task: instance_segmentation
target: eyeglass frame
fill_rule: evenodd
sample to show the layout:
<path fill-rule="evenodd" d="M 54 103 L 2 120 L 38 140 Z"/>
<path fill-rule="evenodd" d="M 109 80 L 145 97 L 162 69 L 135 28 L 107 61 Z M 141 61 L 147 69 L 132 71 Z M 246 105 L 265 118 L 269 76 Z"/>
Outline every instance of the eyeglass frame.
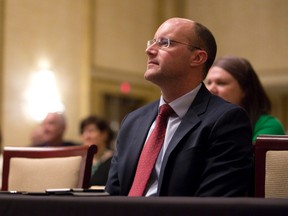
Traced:
<path fill-rule="evenodd" d="M 156 43 L 158 47 L 163 48 L 161 47 L 165 48 L 169 48 L 171 44 L 171 42 L 174 43 L 176 43 L 188 46 L 189 47 L 191 47 L 195 49 L 202 50 L 201 48 L 193 45 L 181 42 L 174 40 L 169 39 L 171 38 L 160 37 L 162 38 L 152 39 L 147 41 L 147 48 L 148 48 L 154 44 L 155 43 Z M 167 40 L 167 44 L 165 47 L 165 45 L 160 43 L 161 41 L 162 40 Z"/>

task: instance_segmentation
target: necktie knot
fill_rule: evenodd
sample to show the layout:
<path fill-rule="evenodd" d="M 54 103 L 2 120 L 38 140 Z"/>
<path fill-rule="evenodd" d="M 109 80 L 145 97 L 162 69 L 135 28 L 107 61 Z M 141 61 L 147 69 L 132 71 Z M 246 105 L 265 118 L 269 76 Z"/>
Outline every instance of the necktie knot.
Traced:
<path fill-rule="evenodd" d="M 161 118 L 166 119 L 171 116 L 174 112 L 174 111 L 169 104 L 164 104 L 160 106 L 159 116 L 161 116 Z"/>

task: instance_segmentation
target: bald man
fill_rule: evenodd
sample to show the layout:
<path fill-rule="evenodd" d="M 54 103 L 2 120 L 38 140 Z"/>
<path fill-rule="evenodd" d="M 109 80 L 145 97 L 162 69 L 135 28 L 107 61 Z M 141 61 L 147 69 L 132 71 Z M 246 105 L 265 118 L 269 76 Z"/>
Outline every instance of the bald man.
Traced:
<path fill-rule="evenodd" d="M 63 113 L 53 112 L 47 114 L 46 118 L 45 118 L 40 126 L 35 132 L 39 132 L 40 130 L 40 134 L 38 133 L 36 138 L 42 141 L 42 142 L 34 144 L 34 146 L 71 146 L 76 145 L 76 144 L 72 142 L 64 141 L 63 136 L 64 138 L 64 133 L 66 129 L 66 121 L 65 117 Z M 35 135 L 36 134 L 32 134 L 32 136 Z"/>
<path fill-rule="evenodd" d="M 232 196 L 236 197 L 247 196 L 252 182 L 253 172 L 252 141 L 252 132 L 249 119 L 245 111 L 241 108 L 211 94 L 206 88 L 203 82 L 215 58 L 217 46 L 212 33 L 204 26 L 194 21 L 181 18 L 171 18 L 164 22 L 157 30 L 153 39 L 148 41 L 146 51 L 148 58 L 146 71 L 144 75 L 145 79 L 158 86 L 161 92 L 160 99 L 136 110 L 126 116 L 121 125 L 116 142 L 116 151 L 112 159 L 108 180 L 106 186 L 106 191 L 112 195 L 133 196 L 199 196 L 203 197 L 214 196 L 225 197 Z M 160 106 L 165 104 L 170 106 L 175 112 L 168 118 L 165 138 L 147 183 L 141 179 L 144 175 L 142 168 L 149 164 L 152 158 L 146 157 L 146 161 L 140 160 L 147 139 L 157 125 L 155 121 Z"/>

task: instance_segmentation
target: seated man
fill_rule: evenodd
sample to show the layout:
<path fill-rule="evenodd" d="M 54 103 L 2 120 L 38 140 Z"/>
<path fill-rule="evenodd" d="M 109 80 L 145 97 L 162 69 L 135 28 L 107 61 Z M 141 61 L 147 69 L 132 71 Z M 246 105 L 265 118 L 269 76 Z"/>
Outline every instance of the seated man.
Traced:
<path fill-rule="evenodd" d="M 247 113 L 240 107 L 230 103 L 210 93 L 203 83 L 209 69 L 214 61 L 217 47 L 214 37 L 206 27 L 192 20 L 177 18 L 171 18 L 163 23 L 156 32 L 152 40 L 148 41 L 146 51 L 148 58 L 146 71 L 144 75 L 145 79 L 157 85 L 161 91 L 160 99 L 128 114 L 123 120 L 116 142 L 116 152 L 113 157 L 105 190 L 111 195 L 148 196 L 235 196 L 247 196 L 252 182 L 253 172 L 252 139 L 252 130 Z"/>
<path fill-rule="evenodd" d="M 40 136 L 42 137 L 37 137 L 37 139 L 39 139 L 43 142 L 37 142 L 31 145 L 35 146 L 71 146 L 76 145 L 75 143 L 66 141 L 63 139 L 65 130 L 66 128 L 66 122 L 65 117 L 63 113 L 54 112 L 52 113 L 48 113 L 46 117 L 43 121 L 38 130 L 42 130 Z"/>

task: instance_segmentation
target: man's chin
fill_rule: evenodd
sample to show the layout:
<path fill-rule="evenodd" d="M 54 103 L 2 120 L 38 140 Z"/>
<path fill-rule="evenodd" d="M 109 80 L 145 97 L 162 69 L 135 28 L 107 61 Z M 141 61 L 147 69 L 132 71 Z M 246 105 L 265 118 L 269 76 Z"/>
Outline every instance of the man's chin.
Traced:
<path fill-rule="evenodd" d="M 152 81 L 149 79 L 151 79 L 151 75 L 149 75 L 145 73 L 144 75 L 144 79 L 148 81 Z"/>
<path fill-rule="evenodd" d="M 145 80 L 149 81 L 155 84 L 156 84 L 160 81 L 158 80 L 161 80 L 161 76 L 156 72 L 154 71 L 153 73 L 145 71 L 147 72 L 144 74 L 144 76 Z"/>
<path fill-rule="evenodd" d="M 147 69 L 145 73 L 144 74 L 144 78 L 149 81 L 151 81 L 152 78 L 153 80 L 153 78 L 156 74 L 157 72 L 156 71 L 151 69 Z"/>

